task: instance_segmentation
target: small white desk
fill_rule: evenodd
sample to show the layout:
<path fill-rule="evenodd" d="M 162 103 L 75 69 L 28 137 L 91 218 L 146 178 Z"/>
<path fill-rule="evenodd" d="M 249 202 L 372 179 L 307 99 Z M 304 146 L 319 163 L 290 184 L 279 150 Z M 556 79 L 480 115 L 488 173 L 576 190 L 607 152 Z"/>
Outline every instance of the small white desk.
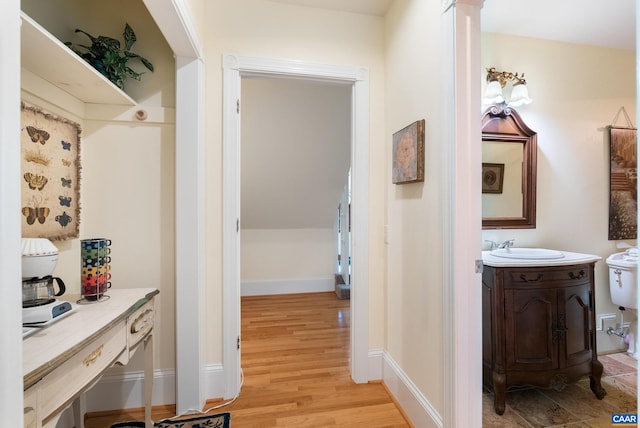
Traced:
<path fill-rule="evenodd" d="M 72 313 L 23 339 L 24 424 L 25 428 L 54 428 L 62 412 L 73 403 L 75 428 L 84 428 L 84 392 L 96 383 L 107 369 L 115 364 L 126 365 L 137 348 L 144 347 L 144 399 L 146 427 L 152 427 L 151 414 L 151 399 L 154 363 L 153 342 L 153 329 L 155 316 L 154 297 L 160 292 L 155 288 L 110 289 L 107 294 L 110 298 L 97 303 L 76 304 Z M 80 296 L 66 295 L 61 297 L 75 304 Z"/>

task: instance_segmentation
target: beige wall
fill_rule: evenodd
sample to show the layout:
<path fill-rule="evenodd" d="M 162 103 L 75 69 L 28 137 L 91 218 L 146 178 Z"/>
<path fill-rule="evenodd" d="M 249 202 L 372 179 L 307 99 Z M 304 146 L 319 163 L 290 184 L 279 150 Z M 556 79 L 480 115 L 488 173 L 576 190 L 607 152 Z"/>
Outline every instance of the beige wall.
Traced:
<path fill-rule="evenodd" d="M 384 296 L 386 302 L 385 347 L 387 351 L 435 409 L 442 414 L 444 407 L 442 313 L 443 300 L 442 283 L 442 168 L 442 93 L 441 14 L 439 2 L 397 1 L 386 18 L 385 138 L 384 143 L 385 160 L 378 173 L 385 171 L 385 186 L 387 194 L 387 220 L 389 227 L 389 243 L 387 247 L 387 283 Z M 394 132 L 419 119 L 425 119 L 425 179 L 423 183 L 391 185 L 391 137 Z"/>
<path fill-rule="evenodd" d="M 347 181 L 350 163 L 351 135 L 351 105 L 352 89 L 351 85 L 295 79 L 269 78 L 252 78 L 242 79 L 241 90 L 241 160 L 240 217 L 241 229 L 329 229 L 333 227 L 340 198 Z"/>
<path fill-rule="evenodd" d="M 384 178 L 380 172 L 385 154 L 383 119 L 384 75 L 383 52 L 383 23 L 382 18 L 303 7 L 299 7 L 260 0 L 223 0 L 206 3 L 205 12 L 208 22 L 203 35 L 206 65 L 206 113 L 207 117 L 206 140 L 207 233 L 206 276 L 207 298 L 212 304 L 212 310 L 207 313 L 207 336 L 206 363 L 220 362 L 222 353 L 221 335 L 222 331 L 220 299 L 222 290 L 221 244 L 222 240 L 221 224 L 222 186 L 221 178 L 222 158 L 222 53 L 250 56 L 294 59 L 333 64 L 368 67 L 370 74 L 370 133 L 371 137 L 370 156 L 370 244 L 370 323 L 369 346 L 376 349 L 383 346 L 383 299 L 384 248 L 382 242 L 384 203 Z"/>
<path fill-rule="evenodd" d="M 483 66 L 514 72 L 525 72 L 533 103 L 517 109 L 526 124 L 538 133 L 537 228 L 532 230 L 500 231 L 483 231 L 483 238 L 498 241 L 515 238 L 516 246 L 534 246 L 594 254 L 603 258 L 596 266 L 596 313 L 617 313 L 617 309 L 610 301 L 607 266 L 604 259 L 611 254 L 617 252 L 616 241 L 608 241 L 609 165 L 609 150 L 605 129 L 623 106 L 633 122 L 635 116 L 635 55 L 633 51 L 593 47 L 496 34 L 483 34 Z M 619 348 L 619 339 L 598 332 L 598 352 Z M 626 126 L 622 113 L 616 125 Z"/>
<path fill-rule="evenodd" d="M 274 230 L 256 229 L 243 229 L 241 233 L 241 281 L 317 278 L 332 278 L 335 271 L 334 259 L 336 250 L 333 229 L 278 229 Z"/>

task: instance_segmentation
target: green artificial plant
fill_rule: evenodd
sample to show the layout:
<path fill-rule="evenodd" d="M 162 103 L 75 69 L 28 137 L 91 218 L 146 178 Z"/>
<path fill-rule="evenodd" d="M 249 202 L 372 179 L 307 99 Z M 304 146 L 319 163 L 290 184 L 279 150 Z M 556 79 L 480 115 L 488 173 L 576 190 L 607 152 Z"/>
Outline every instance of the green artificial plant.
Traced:
<path fill-rule="evenodd" d="M 133 29 L 126 23 L 123 35 L 125 46 L 122 50 L 121 45 L 119 41 L 113 38 L 102 36 L 95 37 L 88 33 L 80 29 L 75 30 L 76 33 L 80 32 L 90 38 L 92 44 L 89 46 L 81 44 L 74 44 L 69 41 L 64 43 L 117 86 L 124 91 L 124 82 L 127 76 L 140 81 L 143 73 L 139 73 L 127 66 L 127 62 L 133 58 L 138 58 L 147 69 L 153 72 L 154 70 L 153 65 L 146 59 L 130 51 L 131 48 L 137 39 Z"/>

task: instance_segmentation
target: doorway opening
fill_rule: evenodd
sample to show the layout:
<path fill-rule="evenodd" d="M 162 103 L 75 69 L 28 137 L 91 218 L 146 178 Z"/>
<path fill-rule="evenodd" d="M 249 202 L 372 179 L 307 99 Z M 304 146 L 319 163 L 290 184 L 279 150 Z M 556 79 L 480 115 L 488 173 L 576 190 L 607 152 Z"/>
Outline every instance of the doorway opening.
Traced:
<path fill-rule="evenodd" d="M 266 77 L 294 78 L 350 87 L 351 106 L 350 115 L 351 124 L 349 148 L 352 172 L 352 216 L 353 220 L 351 269 L 352 289 L 350 305 L 351 309 L 351 376 L 356 383 L 368 382 L 367 358 L 368 354 L 368 146 L 369 117 L 368 70 L 362 68 L 312 63 L 300 61 L 267 59 L 224 55 L 223 129 L 223 243 L 223 360 L 225 375 L 225 398 L 233 397 L 239 393 L 241 376 L 239 347 L 240 335 L 240 295 L 241 273 L 240 269 L 241 175 L 241 92 L 242 80 L 247 78 Z"/>

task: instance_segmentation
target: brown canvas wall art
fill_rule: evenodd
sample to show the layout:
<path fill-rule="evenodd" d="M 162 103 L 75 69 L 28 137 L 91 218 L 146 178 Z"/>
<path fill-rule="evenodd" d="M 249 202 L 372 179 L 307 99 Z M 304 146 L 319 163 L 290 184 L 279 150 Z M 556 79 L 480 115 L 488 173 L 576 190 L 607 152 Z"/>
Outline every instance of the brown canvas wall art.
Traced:
<path fill-rule="evenodd" d="M 637 170 L 636 147 L 636 129 L 630 128 L 620 128 L 610 127 L 610 193 L 609 216 L 609 240 L 637 239 Z"/>
<path fill-rule="evenodd" d="M 38 107 L 22 103 L 21 110 L 21 192 L 22 236 L 47 238 L 53 240 L 62 240 L 79 237 L 80 207 L 80 126 L 72 121 L 44 111 Z"/>
<path fill-rule="evenodd" d="M 395 184 L 400 184 L 418 182 L 424 181 L 424 170 L 425 120 L 423 119 L 413 123 L 393 134 L 392 173 L 392 182 Z"/>

